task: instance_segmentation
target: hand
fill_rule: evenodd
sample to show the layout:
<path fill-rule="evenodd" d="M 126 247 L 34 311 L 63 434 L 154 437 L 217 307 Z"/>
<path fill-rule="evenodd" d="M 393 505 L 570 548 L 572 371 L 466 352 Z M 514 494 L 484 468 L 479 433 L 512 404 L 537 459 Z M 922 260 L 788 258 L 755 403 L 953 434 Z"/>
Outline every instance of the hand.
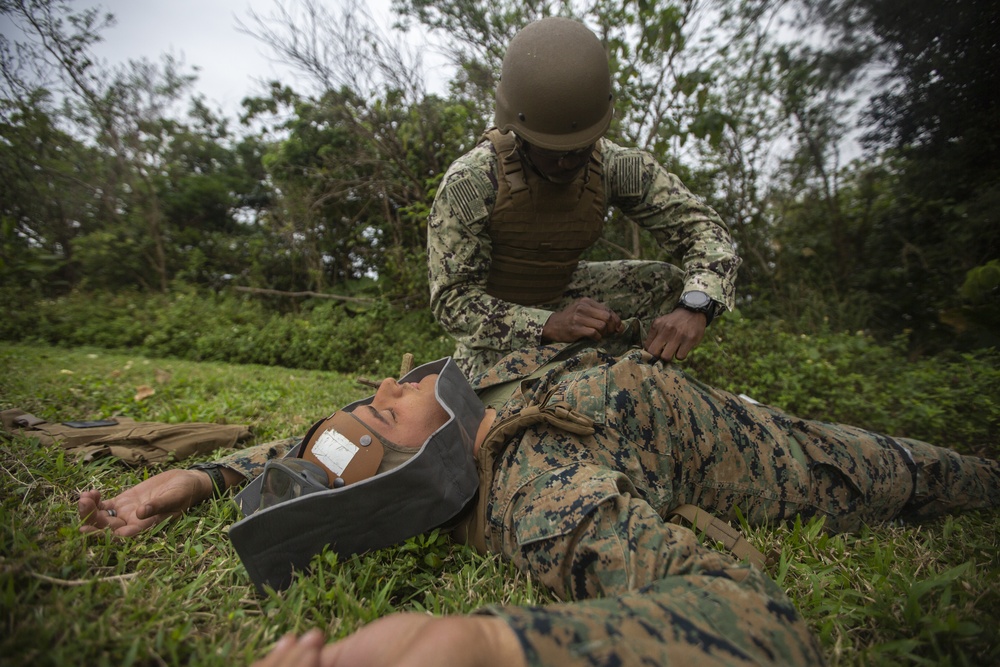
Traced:
<path fill-rule="evenodd" d="M 546 342 L 573 342 L 587 337 L 599 342 L 605 336 L 623 332 L 623 326 L 619 315 L 600 302 L 585 297 L 574 301 L 562 311 L 554 312 L 545 323 L 542 332 L 542 340 Z"/>
<path fill-rule="evenodd" d="M 158 474 L 126 490 L 114 498 L 102 502 L 100 492 L 95 490 L 81 492 L 78 502 L 78 509 L 82 524 L 79 531 L 86 533 L 108 530 L 121 537 L 133 536 L 183 512 L 198 503 L 211 497 L 213 490 L 212 480 L 207 473 L 196 470 L 173 469 Z"/>
<path fill-rule="evenodd" d="M 649 332 L 643 344 L 644 349 L 654 356 L 668 362 L 674 359 L 682 360 L 702 341 L 707 325 L 707 318 L 705 314 L 695 312 L 682 308 L 677 308 L 670 313 L 657 317 L 653 322 Z"/>
<path fill-rule="evenodd" d="M 516 634 L 502 619 L 486 616 L 464 616 L 436 617 L 413 613 L 401 613 L 382 618 L 364 627 L 353 635 L 317 650 L 316 645 L 318 633 L 311 631 L 297 641 L 291 636 L 285 636 L 265 659 L 254 663 L 254 667 L 320 667 L 436 667 L 443 665 L 458 667 L 525 667 L 526 661 Z"/>

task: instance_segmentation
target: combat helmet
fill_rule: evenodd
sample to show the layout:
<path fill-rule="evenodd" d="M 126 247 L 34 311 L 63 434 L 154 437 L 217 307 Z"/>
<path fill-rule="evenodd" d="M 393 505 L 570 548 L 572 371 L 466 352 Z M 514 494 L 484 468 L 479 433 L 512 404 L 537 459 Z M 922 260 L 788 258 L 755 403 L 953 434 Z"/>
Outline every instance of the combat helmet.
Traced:
<path fill-rule="evenodd" d="M 607 54 L 596 35 L 582 23 L 568 18 L 550 17 L 529 24 L 517 33 L 510 43 L 502 64 L 501 78 L 496 91 L 496 125 L 503 132 L 513 131 L 517 136 L 540 148 L 558 151 L 572 151 L 592 144 L 608 130 L 613 112 L 613 98 Z"/>

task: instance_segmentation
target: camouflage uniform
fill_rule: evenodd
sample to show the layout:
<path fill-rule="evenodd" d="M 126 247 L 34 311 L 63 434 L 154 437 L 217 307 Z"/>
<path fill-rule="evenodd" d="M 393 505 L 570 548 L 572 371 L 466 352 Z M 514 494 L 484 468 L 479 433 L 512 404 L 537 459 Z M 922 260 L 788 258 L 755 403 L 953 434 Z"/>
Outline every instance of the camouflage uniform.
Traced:
<path fill-rule="evenodd" d="M 542 607 L 492 607 L 482 612 L 503 617 L 520 637 L 530 665 L 680 664 L 815 664 L 823 661 L 815 640 L 785 594 L 759 570 L 700 544 L 693 530 L 663 521 L 673 507 L 691 502 L 731 521 L 739 508 L 752 524 L 822 514 L 833 531 L 900 517 L 927 517 L 959 509 L 1000 505 L 1000 465 L 912 440 L 891 438 L 850 427 L 798 419 L 691 380 L 675 367 L 652 363 L 642 350 L 597 351 L 578 343 L 545 346 L 509 355 L 476 381 L 477 392 L 506 383 L 514 390 L 499 406 L 498 420 L 508 419 L 534 404 L 593 422 L 594 434 L 580 436 L 540 422 L 491 447 L 480 449 L 480 474 L 487 489 L 473 517 L 489 550 L 503 555 L 566 602 Z M 261 467 L 235 455 L 226 458 L 256 474 Z M 264 454 L 275 455 L 288 447 L 279 446 Z"/>
<path fill-rule="evenodd" d="M 661 167 L 649 153 L 602 140 L 597 144 L 605 167 L 603 176 L 606 201 L 652 234 L 668 252 L 683 256 L 683 270 L 663 262 L 633 261 L 581 262 L 561 300 L 530 307 L 494 298 L 485 292 L 491 252 L 489 221 L 497 197 L 498 161 L 493 145 L 486 140 L 453 163 L 445 175 L 428 217 L 428 259 L 431 309 L 438 321 L 457 342 L 455 359 L 469 377 L 484 371 L 507 352 L 540 344 L 542 328 L 551 314 L 584 295 L 606 304 L 624 318 L 639 317 L 648 320 L 672 310 L 683 289 L 703 291 L 727 308 L 733 308 L 734 280 L 740 263 L 727 228 L 718 215 L 696 198 L 677 177 Z"/>

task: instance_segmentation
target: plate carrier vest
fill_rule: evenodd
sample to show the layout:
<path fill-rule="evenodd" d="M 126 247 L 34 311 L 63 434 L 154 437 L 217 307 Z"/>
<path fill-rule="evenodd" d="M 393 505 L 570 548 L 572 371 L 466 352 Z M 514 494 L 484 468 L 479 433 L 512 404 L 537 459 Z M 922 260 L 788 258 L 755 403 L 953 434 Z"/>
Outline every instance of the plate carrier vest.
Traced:
<path fill-rule="evenodd" d="M 487 280 L 486 292 L 494 297 L 522 305 L 536 305 L 555 301 L 562 297 L 583 252 L 594 244 L 601 235 L 606 211 L 601 154 L 595 147 L 588 166 L 576 180 L 566 185 L 550 183 L 531 169 L 526 169 L 517 148 L 515 135 L 492 128 L 483 135 L 492 142 L 497 154 L 500 170 L 496 202 L 490 219 L 489 232 L 492 242 L 491 266 Z"/>

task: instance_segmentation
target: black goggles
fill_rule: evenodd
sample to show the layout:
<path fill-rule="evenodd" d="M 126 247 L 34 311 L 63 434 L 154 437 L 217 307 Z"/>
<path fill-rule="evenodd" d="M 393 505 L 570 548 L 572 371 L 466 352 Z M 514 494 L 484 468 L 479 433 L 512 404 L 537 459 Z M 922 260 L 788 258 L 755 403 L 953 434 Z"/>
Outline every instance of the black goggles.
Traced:
<path fill-rule="evenodd" d="M 316 464 L 299 458 L 289 458 L 270 461 L 266 463 L 262 476 L 261 495 L 259 509 L 264 509 L 292 499 L 329 489 L 327 470 Z"/>

